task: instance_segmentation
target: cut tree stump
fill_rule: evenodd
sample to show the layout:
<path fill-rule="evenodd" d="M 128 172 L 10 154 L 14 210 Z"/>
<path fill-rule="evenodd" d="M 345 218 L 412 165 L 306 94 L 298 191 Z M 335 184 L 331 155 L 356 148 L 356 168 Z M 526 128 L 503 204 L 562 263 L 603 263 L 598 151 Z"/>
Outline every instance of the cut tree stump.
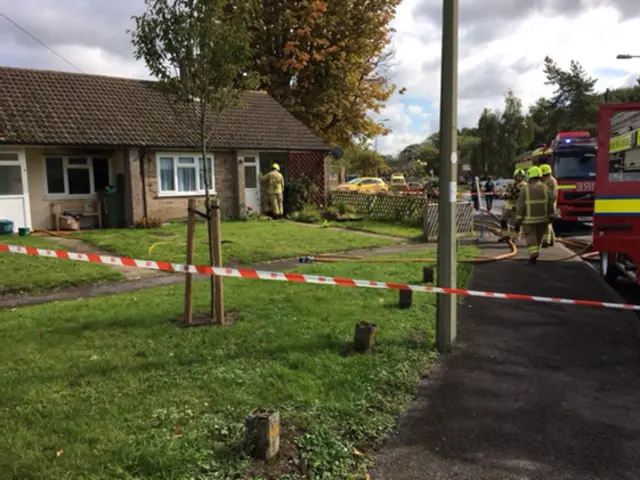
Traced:
<path fill-rule="evenodd" d="M 413 291 L 411 290 L 399 290 L 399 306 L 406 309 L 411 307 L 413 302 Z"/>
<path fill-rule="evenodd" d="M 362 322 L 357 324 L 355 328 L 354 343 L 354 350 L 357 352 L 366 352 L 374 345 L 376 333 L 377 325 L 365 322 Z"/>
<path fill-rule="evenodd" d="M 255 409 L 245 418 L 245 441 L 248 452 L 253 458 L 267 461 L 272 459 L 278 454 L 280 447 L 280 417 L 278 411 L 270 409 Z"/>
<path fill-rule="evenodd" d="M 423 268 L 423 283 L 432 283 L 434 280 L 434 271 L 433 267 L 425 266 Z"/>

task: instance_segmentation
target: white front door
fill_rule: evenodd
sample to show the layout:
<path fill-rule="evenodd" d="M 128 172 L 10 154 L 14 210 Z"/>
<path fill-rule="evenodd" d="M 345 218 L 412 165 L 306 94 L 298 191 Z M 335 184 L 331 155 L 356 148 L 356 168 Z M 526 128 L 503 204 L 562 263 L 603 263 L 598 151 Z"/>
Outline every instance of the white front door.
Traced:
<path fill-rule="evenodd" d="M 0 150 L 0 220 L 11 220 L 14 224 L 14 231 L 24 227 L 31 228 L 31 223 L 29 199 L 26 161 L 24 151 L 18 151 Z"/>
<path fill-rule="evenodd" d="M 260 213 L 261 209 L 260 184 L 259 175 L 259 157 L 257 153 L 247 153 L 239 155 L 239 158 L 242 158 L 244 162 L 245 197 L 245 203 L 247 208 L 250 208 L 253 212 Z"/>

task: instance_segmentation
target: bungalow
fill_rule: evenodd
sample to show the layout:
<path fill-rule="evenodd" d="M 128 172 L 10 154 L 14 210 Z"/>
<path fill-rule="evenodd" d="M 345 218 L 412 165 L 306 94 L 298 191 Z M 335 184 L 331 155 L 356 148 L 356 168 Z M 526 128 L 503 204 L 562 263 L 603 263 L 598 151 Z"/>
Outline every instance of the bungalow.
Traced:
<path fill-rule="evenodd" d="M 55 212 L 80 210 L 96 217 L 99 211 L 98 194 L 108 186 L 116 186 L 122 194 L 123 214 L 126 225 L 133 225 L 139 218 L 156 218 L 162 220 L 184 217 L 189 196 L 204 200 L 203 164 L 198 131 L 184 105 L 181 111 L 175 100 L 161 90 L 156 82 L 84 74 L 16 68 L 0 67 L 0 219 L 14 220 L 15 227 L 52 228 L 55 223 Z M 245 207 L 260 211 L 260 174 L 268 171 L 273 163 L 279 163 L 287 184 L 303 173 L 309 176 L 325 196 L 327 191 L 327 157 L 330 148 L 265 92 L 244 92 L 239 104 L 224 111 L 209 142 L 207 159 L 213 187 L 225 214 L 239 215 Z"/>

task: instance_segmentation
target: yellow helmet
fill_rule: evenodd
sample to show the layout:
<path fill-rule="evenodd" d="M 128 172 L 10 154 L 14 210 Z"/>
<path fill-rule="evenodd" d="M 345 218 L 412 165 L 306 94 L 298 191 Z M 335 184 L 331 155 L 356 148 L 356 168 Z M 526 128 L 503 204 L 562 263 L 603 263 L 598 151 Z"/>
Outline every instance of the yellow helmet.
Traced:
<path fill-rule="evenodd" d="M 537 166 L 533 166 L 528 169 L 527 176 L 530 178 L 538 178 L 542 176 L 541 168 Z"/>
<path fill-rule="evenodd" d="M 516 169 L 514 173 L 514 178 L 518 176 L 524 177 L 525 175 L 525 171 L 522 169 Z"/>
<path fill-rule="evenodd" d="M 275 163 L 272 165 L 272 169 L 274 169 L 278 171 L 280 171 L 280 167 L 279 164 Z"/>
<path fill-rule="evenodd" d="M 552 169 L 551 165 L 547 164 L 542 164 L 540 167 L 541 174 L 544 175 L 549 175 L 552 173 Z"/>

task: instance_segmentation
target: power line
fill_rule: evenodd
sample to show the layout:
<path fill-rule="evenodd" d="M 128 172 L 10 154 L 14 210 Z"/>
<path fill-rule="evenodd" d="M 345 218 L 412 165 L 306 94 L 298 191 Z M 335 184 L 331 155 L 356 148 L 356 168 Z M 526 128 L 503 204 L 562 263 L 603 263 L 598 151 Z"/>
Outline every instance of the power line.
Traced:
<path fill-rule="evenodd" d="M 78 67 L 64 57 L 28 31 L 5 14 L 0 12 L 0 16 L 4 18 L 13 25 L 42 46 L 72 67 L 81 73 L 85 73 Z"/>

